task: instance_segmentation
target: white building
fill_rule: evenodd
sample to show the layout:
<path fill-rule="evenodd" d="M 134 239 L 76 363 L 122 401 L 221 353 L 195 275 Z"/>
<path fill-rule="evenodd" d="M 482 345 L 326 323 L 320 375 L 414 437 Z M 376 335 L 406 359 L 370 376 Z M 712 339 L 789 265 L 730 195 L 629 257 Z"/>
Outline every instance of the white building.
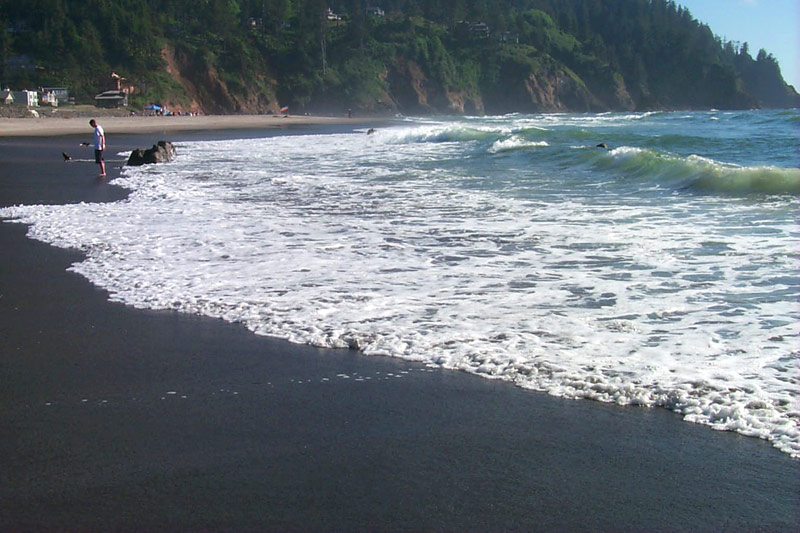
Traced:
<path fill-rule="evenodd" d="M 67 88 L 63 87 L 44 87 L 40 88 L 40 93 L 53 93 L 54 96 L 58 103 L 67 103 L 69 100 L 69 93 Z"/>
<path fill-rule="evenodd" d="M 49 105 L 53 107 L 57 107 L 59 102 L 58 99 L 53 91 L 40 92 L 40 103 L 43 105 Z"/>
<path fill-rule="evenodd" d="M 38 107 L 38 103 L 39 99 L 38 95 L 38 91 L 23 90 L 21 91 L 13 91 L 13 101 L 19 104 L 23 104 L 29 107 Z"/>

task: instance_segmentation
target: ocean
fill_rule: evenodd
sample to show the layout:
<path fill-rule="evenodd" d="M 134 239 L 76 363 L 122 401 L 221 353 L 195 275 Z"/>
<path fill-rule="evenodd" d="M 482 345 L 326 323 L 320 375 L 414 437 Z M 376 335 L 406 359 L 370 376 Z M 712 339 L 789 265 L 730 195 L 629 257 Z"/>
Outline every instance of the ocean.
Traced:
<path fill-rule="evenodd" d="M 109 292 L 111 299 L 135 307 L 201 314 L 243 324 L 255 333 L 318 346 L 356 349 L 462 371 L 563 397 L 671 409 L 689 421 L 765 439 L 787 454 L 800 458 L 799 358 L 800 354 L 800 226 L 799 114 L 798 110 L 524 115 L 398 119 L 374 131 L 266 133 L 260 138 L 177 143 L 177 160 L 168 164 L 126 168 L 113 183 L 131 190 L 122 202 L 17 206 L 0 209 L 0 219 L 29 224 L 29 236 L 57 246 L 81 249 L 87 257 L 70 268 Z"/>

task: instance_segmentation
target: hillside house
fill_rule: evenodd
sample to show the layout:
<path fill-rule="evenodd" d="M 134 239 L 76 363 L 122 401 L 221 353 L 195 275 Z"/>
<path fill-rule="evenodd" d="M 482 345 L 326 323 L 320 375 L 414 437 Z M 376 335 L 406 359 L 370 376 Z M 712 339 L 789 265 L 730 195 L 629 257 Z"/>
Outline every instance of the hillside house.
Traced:
<path fill-rule="evenodd" d="M 519 44 L 519 35 L 520 34 L 508 31 L 504 31 L 497 34 L 497 38 L 498 42 L 502 43 L 506 43 Z"/>
<path fill-rule="evenodd" d="M 0 91 L 0 102 L 5 105 L 9 105 L 14 103 L 14 98 L 13 93 L 9 88 L 4 90 Z"/>
<path fill-rule="evenodd" d="M 50 91 L 39 91 L 40 99 L 40 105 L 49 105 L 53 107 L 57 107 L 59 103 L 57 98 L 54 92 Z"/>
<path fill-rule="evenodd" d="M 386 15 L 383 9 L 379 7 L 367 7 L 366 9 L 366 13 L 371 16 L 382 18 Z"/>
<path fill-rule="evenodd" d="M 490 30 L 488 25 L 484 22 L 475 22 L 461 21 L 456 24 L 455 31 L 456 37 L 462 39 L 479 39 L 488 38 L 490 35 Z"/>
<path fill-rule="evenodd" d="M 57 103 L 67 103 L 69 100 L 69 93 L 67 88 L 61 87 L 42 87 L 38 90 L 43 94 L 52 93 L 57 101 Z"/>
<path fill-rule="evenodd" d="M 112 108 L 127 107 L 128 103 L 128 95 L 124 92 L 120 90 L 109 90 L 101 93 L 95 96 L 95 106 L 103 108 Z"/>
<path fill-rule="evenodd" d="M 28 107 L 38 107 L 39 96 L 37 91 L 23 90 L 21 91 L 13 91 L 13 101 L 18 104 L 22 104 Z"/>

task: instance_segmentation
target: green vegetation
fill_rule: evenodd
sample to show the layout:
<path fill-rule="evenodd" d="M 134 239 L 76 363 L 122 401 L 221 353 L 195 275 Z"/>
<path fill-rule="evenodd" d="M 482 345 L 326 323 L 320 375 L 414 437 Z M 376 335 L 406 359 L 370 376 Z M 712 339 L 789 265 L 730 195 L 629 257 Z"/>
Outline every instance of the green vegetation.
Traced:
<path fill-rule="evenodd" d="M 783 81 L 777 61 L 763 49 L 753 58 L 746 46 L 723 41 L 670 0 L 373 0 L 386 14 L 370 14 L 365 0 L 28 0 L 23 2 L 0 1 L 0 83 L 13 87 L 66 86 L 79 102 L 90 102 L 95 93 L 109 88 L 111 71 L 118 73 L 136 88 L 132 96 L 133 106 L 155 101 L 185 108 L 198 107 L 208 112 L 262 112 L 290 104 L 294 111 L 341 112 L 349 108 L 374 112 L 496 112 L 553 110 L 786 107 L 798 105 L 798 94 Z"/>

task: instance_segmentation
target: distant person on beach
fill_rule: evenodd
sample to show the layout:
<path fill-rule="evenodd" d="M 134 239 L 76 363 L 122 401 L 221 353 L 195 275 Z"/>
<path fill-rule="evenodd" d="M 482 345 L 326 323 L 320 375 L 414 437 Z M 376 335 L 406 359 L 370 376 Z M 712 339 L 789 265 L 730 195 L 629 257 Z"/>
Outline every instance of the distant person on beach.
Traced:
<path fill-rule="evenodd" d="M 102 127 L 97 123 L 95 119 L 91 119 L 89 123 L 94 129 L 94 138 L 95 162 L 100 165 L 100 177 L 105 177 L 106 175 L 103 154 L 106 143 L 104 131 Z"/>

